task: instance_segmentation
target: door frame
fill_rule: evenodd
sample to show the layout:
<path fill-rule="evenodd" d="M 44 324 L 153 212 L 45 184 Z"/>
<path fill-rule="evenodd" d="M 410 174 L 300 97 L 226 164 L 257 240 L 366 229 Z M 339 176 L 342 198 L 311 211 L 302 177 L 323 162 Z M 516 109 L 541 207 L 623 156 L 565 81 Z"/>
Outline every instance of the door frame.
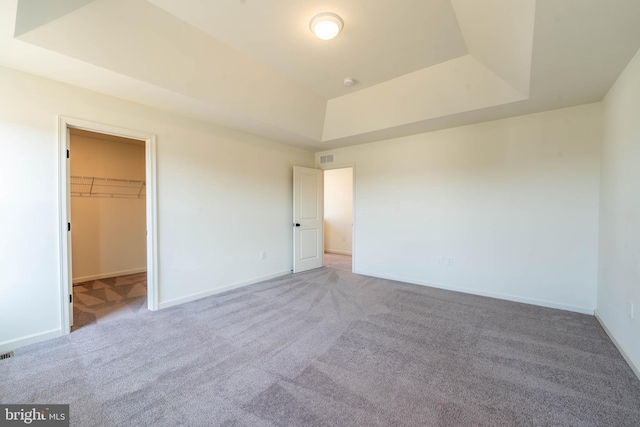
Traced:
<path fill-rule="evenodd" d="M 355 258 L 356 250 L 356 166 L 355 162 L 353 163 L 344 163 L 327 165 L 323 165 L 317 164 L 318 168 L 324 171 L 329 170 L 352 168 L 352 248 L 352 273 L 357 273 L 356 264 L 356 256 Z"/>
<path fill-rule="evenodd" d="M 71 239 L 67 223 L 71 223 L 70 170 L 67 154 L 70 142 L 70 128 L 111 135 L 145 141 L 146 207 L 147 308 L 152 311 L 158 310 L 158 270 L 157 227 L 156 136 L 152 134 L 113 126 L 65 116 L 58 116 L 58 145 L 59 173 L 58 182 L 59 204 L 60 279 L 61 329 L 63 335 L 70 333 L 71 326 L 70 297 L 72 293 L 72 266 Z"/>

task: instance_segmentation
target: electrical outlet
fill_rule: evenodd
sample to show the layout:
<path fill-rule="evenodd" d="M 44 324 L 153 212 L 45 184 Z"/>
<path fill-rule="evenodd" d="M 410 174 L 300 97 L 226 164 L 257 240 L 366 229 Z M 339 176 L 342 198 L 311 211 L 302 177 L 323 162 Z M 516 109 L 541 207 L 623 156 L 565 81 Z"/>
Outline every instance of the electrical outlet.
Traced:
<path fill-rule="evenodd" d="M 436 259 L 437 264 L 439 265 L 443 265 L 443 256 L 438 256 Z"/>
<path fill-rule="evenodd" d="M 260 254 L 260 259 L 262 260 L 266 259 L 266 253 L 265 251 L 261 251 Z"/>
<path fill-rule="evenodd" d="M 447 257 L 446 260 L 446 264 L 448 265 L 452 265 L 453 263 L 453 261 L 451 257 Z"/>
<path fill-rule="evenodd" d="M 630 319 L 634 319 L 634 305 L 632 301 L 629 301 L 628 304 L 628 315 Z"/>

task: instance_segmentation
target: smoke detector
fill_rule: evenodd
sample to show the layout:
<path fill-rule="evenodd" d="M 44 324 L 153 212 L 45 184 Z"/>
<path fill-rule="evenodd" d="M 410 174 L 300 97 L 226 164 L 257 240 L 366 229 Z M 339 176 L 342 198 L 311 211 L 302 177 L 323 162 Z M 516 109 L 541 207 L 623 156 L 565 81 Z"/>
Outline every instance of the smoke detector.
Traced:
<path fill-rule="evenodd" d="M 350 77 L 348 77 L 343 80 L 343 85 L 346 87 L 353 86 L 356 82 L 357 81 Z"/>

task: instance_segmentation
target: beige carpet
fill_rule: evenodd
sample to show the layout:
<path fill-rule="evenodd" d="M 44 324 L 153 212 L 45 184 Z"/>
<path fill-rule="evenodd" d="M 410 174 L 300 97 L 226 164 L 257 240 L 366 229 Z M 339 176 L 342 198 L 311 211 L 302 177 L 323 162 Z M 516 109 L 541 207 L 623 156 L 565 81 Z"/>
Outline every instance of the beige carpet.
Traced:
<path fill-rule="evenodd" d="M 0 361 L 0 403 L 70 403 L 72 426 L 532 426 L 640 426 L 640 384 L 593 316 L 589 316 L 357 275 L 340 268 L 326 267 L 283 277 L 156 312 L 141 309 L 122 316 L 102 317 L 69 335 L 17 350 L 15 357 Z"/>
<path fill-rule="evenodd" d="M 344 270 L 348 271 L 352 271 L 352 257 L 349 255 L 344 255 L 324 252 L 324 263 L 325 267 Z"/>

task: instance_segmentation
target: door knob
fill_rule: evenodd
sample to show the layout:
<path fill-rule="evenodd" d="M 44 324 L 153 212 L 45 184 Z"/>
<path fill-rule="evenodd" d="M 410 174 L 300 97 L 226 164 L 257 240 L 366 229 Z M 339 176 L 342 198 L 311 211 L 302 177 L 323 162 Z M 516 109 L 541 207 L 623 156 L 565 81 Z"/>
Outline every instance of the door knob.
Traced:
<path fill-rule="evenodd" d="M 295 223 L 296 228 L 297 227 L 300 227 L 301 225 L 299 223 Z"/>

